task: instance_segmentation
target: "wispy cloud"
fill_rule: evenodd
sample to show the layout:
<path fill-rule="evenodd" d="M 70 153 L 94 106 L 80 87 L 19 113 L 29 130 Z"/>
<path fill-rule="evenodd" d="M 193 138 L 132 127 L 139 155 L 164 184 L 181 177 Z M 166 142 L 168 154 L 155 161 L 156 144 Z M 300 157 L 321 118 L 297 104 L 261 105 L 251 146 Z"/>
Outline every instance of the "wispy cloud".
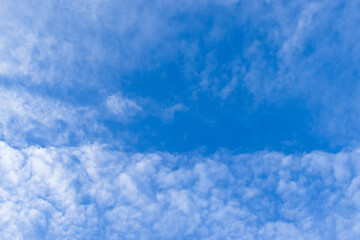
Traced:
<path fill-rule="evenodd" d="M 184 112 L 188 110 L 188 109 L 185 105 L 181 103 L 178 103 L 170 107 L 163 109 L 162 110 L 162 114 L 161 114 L 162 119 L 166 122 L 168 122 L 172 121 L 176 112 Z"/>
<path fill-rule="evenodd" d="M 40 144 L 44 143 L 57 145 L 68 144 L 71 139 L 83 139 L 83 133 L 80 126 L 89 126 L 88 131 L 96 126 L 96 111 L 87 108 L 70 106 L 53 99 L 32 94 L 21 88 L 14 90 L 10 90 L 0 87 L 0 120 L 1 138 L 14 146 L 22 146 L 36 143 Z"/>
<path fill-rule="evenodd" d="M 112 95 L 107 98 L 106 101 L 106 105 L 109 111 L 121 120 L 127 120 L 130 118 L 143 111 L 142 107 L 141 107 L 134 101 L 122 96 L 121 94 L 115 94 L 117 95 Z"/>

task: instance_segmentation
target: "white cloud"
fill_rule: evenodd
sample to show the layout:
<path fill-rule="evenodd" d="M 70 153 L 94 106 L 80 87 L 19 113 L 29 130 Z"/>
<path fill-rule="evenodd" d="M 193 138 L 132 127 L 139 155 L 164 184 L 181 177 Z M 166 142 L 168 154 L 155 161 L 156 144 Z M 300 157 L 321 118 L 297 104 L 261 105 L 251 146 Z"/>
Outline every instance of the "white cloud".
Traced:
<path fill-rule="evenodd" d="M 50 98 L 37 96 L 22 90 L 10 90 L 0 87 L 0 136 L 6 142 L 0 142 L 0 239 L 7 239 L 120 239 L 169 239 L 180 238 L 213 239 L 357 239 L 360 231 L 360 176 L 359 151 L 343 152 L 335 154 L 316 152 L 304 155 L 285 155 L 274 152 L 262 152 L 242 155 L 218 154 L 211 156 L 174 155 L 166 153 L 132 154 L 109 150 L 106 145 L 85 145 L 78 147 L 52 147 L 42 148 L 31 146 L 29 138 L 44 138 L 49 145 L 61 145 L 70 141 L 71 134 L 81 135 L 83 125 L 96 125 L 93 112 L 86 109 L 69 106 Z M 146 51 L 160 45 L 164 49 L 177 49 L 168 46 L 173 40 L 163 40 L 178 30 L 169 27 L 162 14 L 168 11 L 150 12 L 145 5 L 143 12 L 137 10 L 142 1 L 127 1 L 117 5 L 111 13 L 102 8 L 112 9 L 108 2 L 74 3 L 68 6 L 96 29 L 107 29 L 126 44 L 119 46 L 119 53 L 105 54 L 104 46 L 99 46 L 93 38 L 79 40 L 77 33 L 72 29 L 67 32 L 54 22 L 51 16 L 57 9 L 49 2 L 43 2 L 38 8 L 4 0 L 0 13 L 0 74 L 15 82 L 18 77 L 29 77 L 34 82 L 41 82 L 45 79 L 60 79 L 66 83 L 66 73 L 72 71 L 77 58 L 91 59 L 91 63 L 110 57 L 124 63 L 126 69 L 134 68 Z M 317 10 L 311 6 L 302 12 L 296 23 L 295 32 L 290 31 L 283 15 L 275 17 L 281 29 L 271 32 L 270 41 L 275 41 L 281 51 L 280 57 L 288 57 L 302 47 L 309 29 L 315 29 L 311 22 Z M 201 88 L 212 91 L 224 100 L 237 88 L 240 74 L 237 70 L 237 63 L 225 68 L 228 72 L 224 82 L 211 75 L 218 66 L 210 54 L 201 78 Z M 116 93 L 104 100 L 108 111 L 122 121 L 127 120 L 143 112 L 142 104 Z M 251 82 L 261 78 L 258 70 L 265 66 L 262 59 L 255 58 L 245 80 L 250 90 L 257 95 L 271 96 L 272 89 L 278 87 L 278 82 Z M 182 104 L 177 104 L 156 113 L 166 121 L 171 121 L 177 111 L 186 111 L 187 107 Z M 259 43 L 255 42 L 246 54 L 259 53 Z M 189 7 L 193 3 L 189 1 L 184 1 L 175 6 Z M 226 5 L 238 2 L 232 0 L 214 1 Z M 44 28 L 48 24 L 56 29 L 51 33 Z"/>
<path fill-rule="evenodd" d="M 359 41 L 360 35 L 353 28 L 359 20 L 358 11 L 359 6 L 354 1 L 341 5 L 335 1 L 307 1 L 297 0 L 289 2 L 273 1 L 257 2 L 251 1 L 243 2 L 247 10 L 246 18 L 254 29 L 259 29 L 261 39 L 255 40 L 244 49 L 243 57 L 248 60 L 247 71 L 243 79 L 243 83 L 254 96 L 255 101 L 276 104 L 282 106 L 287 99 L 298 99 L 314 118 L 313 124 L 313 133 L 324 137 L 332 137 L 332 145 L 348 145 L 351 139 L 358 142 L 359 102 L 358 91 L 359 85 L 354 75 L 357 71 L 356 67 L 359 63 L 358 49 L 360 48 Z"/>
<path fill-rule="evenodd" d="M 162 119 L 166 122 L 168 122 L 172 121 L 176 112 L 184 112 L 188 110 L 188 109 L 185 105 L 181 103 L 177 103 L 170 107 L 163 109 L 162 110 L 162 114 L 161 114 Z"/>
<path fill-rule="evenodd" d="M 360 216 L 359 187 L 360 166 L 357 160 L 360 154 L 356 151 L 334 154 L 316 152 L 305 155 L 284 155 L 274 152 L 263 152 L 239 155 L 217 154 L 210 157 L 175 155 L 160 152 L 151 154 L 126 154 L 121 152 L 106 150 L 106 146 L 96 145 L 86 145 L 79 147 L 55 148 L 42 148 L 32 147 L 16 149 L 9 146 L 4 142 L 0 142 L 0 173 L 3 177 L 0 184 L 0 238 L 10 237 L 14 239 L 63 238 L 150 239 L 194 238 L 199 239 L 289 239 L 356 239 L 359 231 L 358 221 Z M 340 158 L 347 159 L 342 171 L 349 171 L 347 179 L 335 171 L 334 164 Z M 322 161 L 328 162 L 330 169 L 323 171 Z"/>
<path fill-rule="evenodd" d="M 131 100 L 119 94 L 115 94 L 117 95 L 112 95 L 107 98 L 106 101 L 106 105 L 109 111 L 121 120 L 127 120 L 130 118 L 143 111 L 142 107 L 141 107 L 133 100 Z"/>
<path fill-rule="evenodd" d="M 93 123 L 97 112 L 90 109 L 71 106 L 47 97 L 37 96 L 28 92 L 24 89 L 18 88 L 15 90 L 9 90 L 0 86 L 0 128 L 1 132 L 0 137 L 4 139 L 14 146 L 23 146 L 35 140 L 45 141 L 49 144 L 59 145 L 68 143 L 71 137 L 76 138 L 82 138 L 82 131 L 79 125 L 92 125 L 92 129 L 97 125 Z"/>
<path fill-rule="evenodd" d="M 13 82 L 22 79 L 25 84 L 33 83 L 50 82 L 54 81 L 59 75 L 59 68 L 71 70 L 72 52 L 73 54 L 72 44 L 62 41 L 49 31 L 45 31 L 53 10 L 51 6 L 41 1 L 37 1 L 36 8 L 32 7 L 34 3 L 27 2 L 7 1 L 2 1 L 2 8 L 0 12 L 0 31 L 1 35 L 0 40 L 0 75 L 3 76 Z M 61 68 L 59 63 L 55 64 L 61 57 Z"/>

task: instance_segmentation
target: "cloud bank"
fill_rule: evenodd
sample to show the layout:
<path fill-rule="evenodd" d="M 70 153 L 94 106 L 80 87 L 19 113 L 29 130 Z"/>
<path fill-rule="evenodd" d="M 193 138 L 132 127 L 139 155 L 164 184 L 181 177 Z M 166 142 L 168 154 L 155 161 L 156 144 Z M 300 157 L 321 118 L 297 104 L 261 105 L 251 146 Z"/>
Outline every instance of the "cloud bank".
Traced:
<path fill-rule="evenodd" d="M 103 145 L 84 145 L 80 147 L 43 148 L 33 147 L 15 149 L 4 142 L 0 142 L 0 170 L 2 175 L 0 193 L 0 217 L 1 238 L 8 239 L 280 239 L 356 239 L 360 232 L 360 179 L 359 150 L 331 154 L 319 151 L 300 155 L 285 155 L 275 152 L 262 152 L 236 155 L 222 151 L 206 157 L 199 153 L 183 154 L 172 154 L 161 152 L 145 154 L 135 153 L 131 154 L 108 149 Z"/>

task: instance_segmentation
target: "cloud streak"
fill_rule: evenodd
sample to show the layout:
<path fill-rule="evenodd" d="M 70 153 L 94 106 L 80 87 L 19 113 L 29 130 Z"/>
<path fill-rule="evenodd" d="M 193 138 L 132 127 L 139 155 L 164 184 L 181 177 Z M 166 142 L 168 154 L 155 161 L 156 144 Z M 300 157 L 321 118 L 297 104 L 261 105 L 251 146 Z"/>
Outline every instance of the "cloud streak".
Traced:
<path fill-rule="evenodd" d="M 126 120 L 130 118 L 143 111 L 143 110 L 135 101 L 124 97 L 119 94 L 115 95 L 112 95 L 108 97 L 106 101 L 106 105 L 109 111 L 116 116 L 122 120 Z"/>

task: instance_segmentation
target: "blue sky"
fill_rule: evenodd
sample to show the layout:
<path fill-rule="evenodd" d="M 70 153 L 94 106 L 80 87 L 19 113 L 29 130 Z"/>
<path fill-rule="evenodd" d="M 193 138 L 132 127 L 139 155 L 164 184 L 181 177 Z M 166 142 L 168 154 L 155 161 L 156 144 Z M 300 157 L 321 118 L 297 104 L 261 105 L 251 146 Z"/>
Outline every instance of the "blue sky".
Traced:
<path fill-rule="evenodd" d="M 357 1 L 198 0 L 160 1 L 141 0 L 17 1 L 0 0 L 0 239 L 301 239 L 357 239 L 360 234 L 360 178 L 359 151 L 360 90 L 359 73 L 360 56 L 359 5 Z"/>

